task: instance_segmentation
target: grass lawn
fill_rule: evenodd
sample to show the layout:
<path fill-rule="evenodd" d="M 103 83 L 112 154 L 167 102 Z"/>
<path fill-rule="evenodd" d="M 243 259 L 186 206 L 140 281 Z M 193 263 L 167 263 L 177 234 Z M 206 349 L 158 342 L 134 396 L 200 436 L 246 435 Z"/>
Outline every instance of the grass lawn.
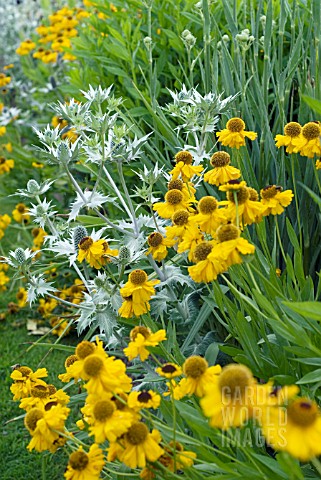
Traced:
<path fill-rule="evenodd" d="M 67 462 L 66 450 L 60 451 L 53 455 L 49 453 L 28 452 L 26 448 L 31 438 L 23 424 L 23 419 L 6 423 L 9 420 L 24 413 L 19 407 L 19 403 L 12 400 L 12 395 L 10 391 L 10 386 L 12 382 L 10 378 L 11 370 L 10 366 L 16 364 L 27 365 L 35 371 L 39 366 L 48 368 L 48 383 L 53 383 L 58 389 L 62 384 L 57 378 L 58 373 L 64 372 L 64 361 L 67 355 L 64 351 L 54 350 L 41 362 L 47 350 L 43 347 L 36 347 L 27 352 L 30 342 L 36 341 L 37 337 L 28 335 L 24 322 L 18 327 L 12 327 L 17 318 L 10 317 L 0 324 L 0 345 L 1 351 L 0 370 L 1 382 L 0 399 L 1 423 L 0 446 L 0 474 L 1 480 L 36 480 L 40 479 L 57 480 L 62 478 Z M 75 336 L 69 336 L 64 343 L 75 345 L 80 340 Z M 50 337 L 49 341 L 54 342 L 57 337 Z"/>

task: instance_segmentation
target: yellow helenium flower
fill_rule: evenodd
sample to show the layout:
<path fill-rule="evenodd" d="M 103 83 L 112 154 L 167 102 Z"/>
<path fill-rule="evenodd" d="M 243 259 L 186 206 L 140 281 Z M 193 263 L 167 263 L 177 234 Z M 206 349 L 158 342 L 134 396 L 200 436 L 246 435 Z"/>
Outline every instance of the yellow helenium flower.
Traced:
<path fill-rule="evenodd" d="M 97 395 L 102 395 L 106 392 L 111 392 L 111 393 L 123 391 L 128 392 L 131 388 L 131 379 L 126 374 L 126 365 L 119 359 L 115 359 L 115 357 L 108 357 L 104 358 L 98 354 L 89 354 L 84 360 L 83 364 L 82 377 L 84 380 L 88 380 L 85 387 L 89 394 L 95 393 Z"/>
<path fill-rule="evenodd" d="M 320 160 L 316 160 L 315 166 L 317 170 L 321 169 L 321 161 Z"/>
<path fill-rule="evenodd" d="M 0 137 L 5 135 L 6 133 L 6 127 L 4 126 L 0 126 Z M 2 93 L 4 92 L 3 90 Z"/>
<path fill-rule="evenodd" d="M 1 88 L 7 85 L 11 82 L 11 78 L 10 76 L 6 76 L 4 73 L 0 73 L 0 88 Z"/>
<path fill-rule="evenodd" d="M 207 361 L 203 358 L 199 356 L 190 356 L 185 362 L 183 366 L 183 371 L 186 378 L 183 378 L 179 383 L 179 389 L 183 395 L 192 395 L 194 394 L 199 397 L 203 397 L 206 391 L 211 385 L 215 381 L 215 377 L 221 372 L 221 366 L 219 365 L 209 367 Z"/>
<path fill-rule="evenodd" d="M 165 195 L 165 202 L 158 202 L 153 205 L 153 209 L 157 212 L 159 216 L 166 219 L 171 218 L 174 213 L 179 210 L 188 210 L 189 208 L 190 201 L 186 199 L 181 191 L 177 189 L 170 189 Z"/>
<path fill-rule="evenodd" d="M 321 419 L 320 410 L 315 402 L 305 397 L 295 399 L 290 402 L 287 408 L 275 406 L 268 408 L 266 413 L 262 418 L 262 423 L 261 428 L 267 442 L 276 450 L 285 451 L 301 461 L 306 462 L 317 456 L 321 455 Z"/>
<path fill-rule="evenodd" d="M 291 190 L 282 191 L 282 187 L 274 185 L 269 185 L 260 191 L 261 198 L 261 202 L 264 208 L 263 213 L 264 216 L 271 215 L 278 215 L 283 213 L 285 208 L 290 204 L 294 196 Z"/>
<path fill-rule="evenodd" d="M 118 314 L 123 318 L 131 318 L 134 316 L 139 316 L 147 312 L 146 307 L 147 306 L 140 304 L 136 304 L 135 307 L 135 312 L 134 309 L 134 305 L 133 300 L 131 295 L 128 297 L 122 297 L 123 301 L 121 306 L 118 311 Z"/>
<path fill-rule="evenodd" d="M 129 412 L 116 409 L 115 403 L 109 398 L 103 395 L 98 398 L 94 403 L 87 403 L 81 410 L 84 415 L 86 420 L 90 425 L 89 431 L 90 435 L 94 435 L 96 443 L 102 443 L 106 440 L 113 442 L 115 441 L 125 433 L 133 423 L 133 415 Z"/>
<path fill-rule="evenodd" d="M 84 452 L 81 445 L 77 451 L 71 453 L 68 463 L 66 471 L 64 474 L 65 480 L 99 480 L 101 472 L 103 468 L 105 463 L 104 456 L 102 451 L 97 444 L 91 445 L 88 453 Z"/>
<path fill-rule="evenodd" d="M 146 460 L 153 462 L 157 461 L 160 456 L 164 454 L 164 450 L 159 445 L 161 438 L 160 434 L 156 429 L 150 434 L 147 427 L 143 422 L 135 422 L 125 435 L 121 443 L 124 445 L 124 449 L 118 453 L 119 460 L 132 469 L 146 467 Z"/>
<path fill-rule="evenodd" d="M 275 139 L 276 143 L 276 147 L 279 148 L 283 146 L 286 146 L 286 152 L 291 154 L 294 150 L 295 146 L 292 141 L 299 138 L 301 134 L 302 130 L 302 128 L 300 124 L 296 122 L 291 122 L 287 124 L 286 124 L 284 128 L 284 135 L 276 135 Z"/>
<path fill-rule="evenodd" d="M 142 326 L 138 326 L 133 329 L 130 333 L 130 338 L 131 340 L 128 345 L 129 346 L 124 349 L 124 353 L 130 361 L 139 356 L 141 361 L 145 361 L 148 357 L 150 353 L 146 347 L 153 347 L 158 345 L 162 341 L 166 340 L 166 333 L 164 329 L 159 330 L 153 334 L 150 329 Z"/>
<path fill-rule="evenodd" d="M 210 184 L 218 186 L 227 182 L 234 179 L 238 179 L 241 175 L 240 170 L 230 165 L 230 155 L 226 152 L 222 151 L 218 151 L 211 156 L 210 162 L 213 168 L 204 174 L 204 181 Z"/>
<path fill-rule="evenodd" d="M 173 179 L 168 182 L 168 191 L 173 189 L 180 190 L 186 200 L 187 201 L 192 202 L 196 202 L 195 196 L 196 190 L 194 187 L 192 182 L 188 182 L 184 183 L 181 179 L 178 178 L 174 180 Z"/>
<path fill-rule="evenodd" d="M 148 236 L 147 242 L 149 246 L 149 248 L 145 255 L 151 254 L 156 261 L 160 261 L 167 257 L 168 252 L 167 247 L 171 247 L 176 243 L 175 240 L 166 238 L 158 232 L 154 232 Z"/>
<path fill-rule="evenodd" d="M 159 407 L 161 399 L 160 395 L 151 390 L 147 391 L 133 391 L 129 394 L 127 404 L 128 402 L 128 407 L 134 409 L 132 410 L 138 411 L 144 408 L 149 408 L 156 409 Z"/>
<path fill-rule="evenodd" d="M 253 192 L 249 188 L 244 186 L 236 191 L 227 191 L 227 202 L 220 202 L 221 205 L 227 204 L 226 213 L 226 217 L 230 219 L 233 222 L 237 221 L 237 216 L 240 224 L 245 225 L 249 225 L 253 223 L 257 223 L 261 221 L 264 213 L 265 209 L 260 202 L 251 200 L 251 193 L 253 196 Z"/>
<path fill-rule="evenodd" d="M 201 233 L 197 225 L 194 220 L 194 216 L 185 210 L 179 210 L 172 215 L 172 221 L 173 225 L 165 228 L 167 238 L 173 239 L 177 239 L 179 242 L 183 240 L 184 236 L 189 232 L 193 238 L 202 238 Z"/>
<path fill-rule="evenodd" d="M 215 377 L 214 382 L 206 389 L 206 394 L 200 402 L 202 408 L 205 415 L 210 418 L 210 426 L 225 430 L 233 426 L 240 427 L 252 417 L 257 414 L 256 407 L 261 407 L 266 405 L 268 396 L 272 389 L 272 384 L 262 385 L 257 385 L 251 371 L 244 365 L 231 364 L 224 367 L 219 375 Z"/>
<path fill-rule="evenodd" d="M 35 407 L 28 411 L 25 417 L 25 425 L 32 437 L 31 441 L 27 447 L 29 451 L 35 450 L 39 452 L 46 450 L 55 451 L 55 447 L 54 443 L 59 439 L 59 433 L 64 433 L 64 425 L 70 410 L 67 408 L 60 405 L 56 405 L 48 410 L 41 409 Z"/>
<path fill-rule="evenodd" d="M 20 44 L 20 46 L 16 49 L 16 53 L 21 56 L 24 56 L 29 54 L 32 50 L 36 48 L 36 45 L 32 40 L 28 39 L 24 41 Z"/>
<path fill-rule="evenodd" d="M 138 316 L 150 310 L 149 299 L 155 294 L 155 290 L 154 286 L 159 283 L 159 280 L 150 280 L 149 282 L 147 275 L 143 270 L 138 269 L 131 272 L 128 279 L 127 283 L 120 289 L 120 293 L 123 298 L 127 298 L 131 297 L 133 311 L 134 315 Z M 121 307 L 119 311 L 120 314 L 124 314 L 124 308 Z"/>
<path fill-rule="evenodd" d="M 0 229 L 4 230 L 8 227 L 11 222 L 11 219 L 9 215 L 5 214 L 4 215 L 0 215 Z M 1 265 L 3 265 L 2 263 Z"/>
<path fill-rule="evenodd" d="M 205 241 L 198 244 L 195 248 L 193 253 L 194 261 L 198 263 L 195 265 L 188 267 L 188 272 L 191 278 L 196 282 L 203 282 L 207 283 L 212 281 L 216 279 L 219 274 L 226 269 L 226 264 L 219 259 L 215 258 L 210 255 L 216 242 L 212 241 Z"/>
<path fill-rule="evenodd" d="M 26 305 L 27 301 L 27 290 L 25 289 L 26 288 L 20 287 L 16 295 L 17 302 L 19 306 L 19 307 L 23 307 Z"/>
<path fill-rule="evenodd" d="M 180 442 L 169 441 L 169 447 L 165 447 L 165 454 L 160 457 L 158 461 L 167 468 L 166 469 L 172 472 L 176 472 L 192 466 L 197 456 L 195 452 L 189 451 L 185 451 L 183 446 Z M 175 462 L 174 459 L 174 449 L 175 451 Z M 176 463 L 176 469 L 174 468 Z"/>
<path fill-rule="evenodd" d="M 16 205 L 15 208 L 12 212 L 12 216 L 14 220 L 20 223 L 22 222 L 27 223 L 30 219 L 30 215 L 28 214 L 29 210 L 27 206 L 23 203 L 20 203 Z"/>
<path fill-rule="evenodd" d="M 228 146 L 232 148 L 237 148 L 238 150 L 241 146 L 245 146 L 245 139 L 246 137 L 254 141 L 257 137 L 257 133 L 250 131 L 245 131 L 245 124 L 243 120 L 237 117 L 234 117 L 227 122 L 226 128 L 221 131 L 216 133 L 219 142 L 221 142 L 223 146 Z"/>
<path fill-rule="evenodd" d="M 101 239 L 102 240 L 95 241 L 90 237 L 84 237 L 79 244 L 79 251 L 77 259 L 80 263 L 85 259 L 86 259 L 90 266 L 99 269 L 102 267 L 103 262 L 102 257 L 104 253 L 104 244 L 105 240 Z"/>
<path fill-rule="evenodd" d="M 46 410 L 50 408 L 55 405 L 60 404 L 61 406 L 65 406 L 69 403 L 70 397 L 62 390 L 57 390 L 54 385 L 35 385 L 30 392 L 31 396 L 21 400 L 19 407 L 27 411 L 35 407 Z"/>
<path fill-rule="evenodd" d="M 45 50 L 45 51 L 41 57 L 41 61 L 46 64 L 53 63 L 55 63 L 57 60 L 58 56 L 58 52 L 56 52 L 49 50 Z"/>
<path fill-rule="evenodd" d="M 14 168 L 14 160 L 10 159 L 7 160 L 5 157 L 1 156 L 0 159 L 0 174 L 2 174 L 10 172 L 10 170 Z"/>
<path fill-rule="evenodd" d="M 213 248 L 209 256 L 209 261 L 219 260 L 222 262 L 223 268 L 220 273 L 222 273 L 226 268 L 236 264 L 242 264 L 242 255 L 254 254 L 255 250 L 255 246 L 251 244 L 245 239 L 240 236 L 240 229 L 234 225 L 231 224 L 220 226 L 217 232 L 217 237 L 218 243 Z"/>
<path fill-rule="evenodd" d="M 182 368 L 179 366 L 175 364 L 171 363 L 167 363 L 155 369 L 156 373 L 161 376 L 170 379 L 174 378 L 178 376 L 182 375 Z"/>
<path fill-rule="evenodd" d="M 293 150 L 294 154 L 299 152 L 301 156 L 305 156 L 312 159 L 315 155 L 320 156 L 321 154 L 321 145 L 320 141 L 321 131 L 321 126 L 320 122 L 309 122 L 302 127 L 302 134 L 294 139 L 292 143 L 294 147 Z"/>
<path fill-rule="evenodd" d="M 25 366 L 21 366 L 14 369 L 10 376 L 10 378 L 14 380 L 15 383 L 11 385 L 10 390 L 14 395 L 13 400 L 19 400 L 23 398 L 31 396 L 31 389 L 36 385 L 42 385 L 46 386 L 46 382 L 40 379 L 48 376 L 47 370 L 44 368 L 39 369 L 34 372 L 29 367 Z"/>
<path fill-rule="evenodd" d="M 206 196 L 201 198 L 198 204 L 198 209 L 199 213 L 193 217 L 193 221 L 200 226 L 201 231 L 212 235 L 213 237 L 219 225 L 226 223 L 227 221 L 225 209 L 218 209 L 218 202 L 214 197 L 210 196 Z"/>
<path fill-rule="evenodd" d="M 187 151 L 180 151 L 175 155 L 176 165 L 173 170 L 169 172 L 172 176 L 172 180 L 176 180 L 181 175 L 183 182 L 187 182 L 195 175 L 200 176 L 204 166 L 200 165 L 196 166 L 192 166 L 193 158 L 192 154 Z"/>

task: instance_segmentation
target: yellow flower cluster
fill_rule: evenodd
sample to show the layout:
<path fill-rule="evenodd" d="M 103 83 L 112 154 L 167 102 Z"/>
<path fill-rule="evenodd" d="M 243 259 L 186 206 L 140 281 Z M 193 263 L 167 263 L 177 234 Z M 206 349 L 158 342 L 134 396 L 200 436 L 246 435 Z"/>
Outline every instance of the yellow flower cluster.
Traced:
<path fill-rule="evenodd" d="M 10 225 L 11 221 L 11 219 L 9 215 L 5 214 L 4 215 L 0 215 L 0 239 L 3 238 L 4 234 L 4 232 L 9 225 Z"/>
<path fill-rule="evenodd" d="M 90 266 L 99 269 L 103 267 L 106 263 L 110 262 L 110 257 L 118 256 L 118 250 L 114 250 L 110 248 L 108 243 L 106 240 L 102 239 L 95 241 L 90 237 L 84 237 L 79 244 L 79 251 L 77 259 L 80 263 L 86 259 Z"/>
<path fill-rule="evenodd" d="M 124 318 L 130 318 L 134 316 L 139 316 L 150 311 L 150 306 L 149 301 L 155 293 L 155 289 L 154 286 L 159 283 L 159 280 L 148 280 L 147 274 L 143 270 L 137 269 L 130 273 L 127 283 L 120 289 L 120 293 L 123 299 L 123 303 L 119 310 L 119 315 Z"/>
<path fill-rule="evenodd" d="M 83 19 L 91 15 L 82 8 L 74 8 L 64 7 L 48 16 L 49 25 L 41 25 L 36 28 L 36 32 L 41 37 L 36 41 L 41 46 L 33 53 L 33 57 L 40 60 L 45 63 L 57 63 L 58 56 L 61 52 L 63 60 L 71 61 L 76 59 L 76 57 L 64 49 L 71 49 L 71 38 L 75 37 L 79 34 L 76 28 Z M 17 54 L 24 56 L 29 54 L 36 49 L 37 45 L 34 41 L 28 39 L 23 41 L 16 51 Z"/>
<path fill-rule="evenodd" d="M 321 123 L 317 121 L 315 122 L 308 122 L 302 127 L 298 122 L 291 122 L 285 125 L 284 130 L 284 135 L 277 134 L 275 138 L 277 148 L 279 148 L 285 145 L 287 153 L 299 153 L 301 156 L 310 158 L 321 157 L 321 144 L 320 140 L 321 134 Z M 316 162 L 317 169 L 321 169 L 321 167 L 319 158 Z"/>
<path fill-rule="evenodd" d="M 12 152 L 12 146 L 10 142 L 5 144 L 0 145 L 1 152 L 0 159 L 0 175 L 7 173 L 9 173 L 14 167 L 14 160 L 12 159 L 8 159 L 6 158 L 7 152 L 10 153 Z M 1 135 L 1 128 L 4 128 L 4 135 L 6 132 L 6 127 L 0 127 L 0 137 Z"/>
<path fill-rule="evenodd" d="M 2 73 L 0 73 L 0 88 L 4 87 L 10 83 L 11 82 L 11 78 L 10 76 L 6 76 L 6 74 Z"/>
<path fill-rule="evenodd" d="M 54 128 L 59 127 L 59 130 L 63 130 L 64 128 L 68 126 L 68 122 L 62 118 L 60 117 L 54 116 L 52 119 L 51 123 Z M 63 139 L 69 139 L 70 143 L 74 143 L 78 137 L 76 133 L 75 128 L 69 128 L 67 132 L 63 133 L 61 137 Z"/>
<path fill-rule="evenodd" d="M 0 263 L 0 291 L 3 291 L 7 289 L 6 285 L 9 283 L 10 279 L 6 274 L 6 270 L 7 271 L 9 267 L 8 264 L 2 263 Z"/>
<path fill-rule="evenodd" d="M 47 450 L 54 452 L 61 446 L 65 444 L 67 435 L 64 425 L 69 413 L 70 409 L 66 407 L 70 398 L 63 390 L 57 390 L 55 386 L 51 384 L 47 384 L 42 378 L 47 377 L 47 371 L 44 367 L 34 372 L 28 366 L 17 366 L 12 372 L 11 377 L 14 382 L 11 386 L 11 390 L 14 395 L 14 400 L 20 400 L 20 407 L 26 411 L 24 423 L 32 438 L 27 448 L 30 452 L 34 449 L 39 452 Z"/>
<path fill-rule="evenodd" d="M 18 203 L 15 207 L 15 208 L 12 212 L 12 216 L 15 221 L 19 223 L 21 223 L 28 224 L 30 220 L 30 215 L 28 214 L 29 210 L 27 206 L 23 203 Z"/>
<path fill-rule="evenodd" d="M 230 155 L 224 151 L 218 151 L 213 154 L 210 160 L 211 169 L 204 174 L 204 181 L 218 187 L 220 191 L 226 192 L 227 200 L 219 201 L 213 196 L 205 196 L 197 201 L 195 197 L 196 191 L 191 181 L 194 176 L 200 176 L 204 168 L 200 165 L 193 165 L 193 155 L 187 151 L 180 151 L 175 155 L 176 165 L 171 172 L 172 175 L 164 201 L 155 203 L 153 208 L 163 219 L 171 219 L 173 225 L 165 227 L 166 237 L 159 232 L 152 233 L 147 240 L 149 247 L 147 254 L 151 254 L 156 261 L 160 261 L 167 257 L 169 247 L 174 247 L 178 253 L 188 252 L 188 260 L 196 264 L 187 268 L 190 275 L 195 282 L 211 282 L 233 265 L 242 263 L 243 256 L 253 254 L 256 248 L 241 236 L 242 230 L 248 225 L 261 222 L 264 216 L 281 214 L 292 201 L 293 195 L 291 190 L 282 191 L 281 187 L 271 184 L 260 191 L 261 201 L 257 190 L 247 186 L 245 181 L 240 180 L 241 174 L 240 170 L 230 165 Z M 239 148 L 245 144 L 245 136 L 253 140 L 257 137 L 254 132 L 246 132 L 244 122 L 238 118 L 233 118 L 227 122 L 227 128 L 217 134 L 223 145 Z"/>

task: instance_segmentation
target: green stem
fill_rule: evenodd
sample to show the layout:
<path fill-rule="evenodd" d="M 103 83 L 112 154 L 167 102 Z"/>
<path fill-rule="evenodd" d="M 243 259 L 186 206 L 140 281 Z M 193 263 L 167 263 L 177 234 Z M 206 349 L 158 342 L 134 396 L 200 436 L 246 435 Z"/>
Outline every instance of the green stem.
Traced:
<path fill-rule="evenodd" d="M 319 474 L 321 475 L 321 465 L 320 461 L 316 458 L 313 458 L 311 461 L 311 462 Z"/>
<path fill-rule="evenodd" d="M 298 224 L 299 234 L 299 241 L 301 252 L 303 248 L 303 242 L 301 224 L 300 214 L 299 207 L 297 192 L 294 165 L 294 157 L 295 156 L 291 155 L 291 167 L 292 179 L 294 194 L 296 208 Z"/>
<path fill-rule="evenodd" d="M 129 209 L 130 209 L 132 220 L 134 225 L 135 233 L 136 238 L 137 238 L 140 232 L 137 221 L 134 207 L 128 191 L 125 179 L 123 173 L 122 163 L 121 162 L 117 162 L 117 168 L 119 175 L 122 187 L 123 187 L 124 193 L 127 200 Z"/>
<path fill-rule="evenodd" d="M 276 232 L 280 248 L 281 252 L 285 262 L 286 265 L 287 261 L 281 238 L 278 222 L 277 216 L 275 214 L 275 220 Z"/>
<path fill-rule="evenodd" d="M 204 41 L 205 73 L 205 93 L 210 92 L 211 88 L 211 66 L 210 49 L 211 37 L 210 33 L 211 29 L 211 25 L 209 7 L 209 0 L 202 0 L 203 20 L 203 33 L 204 31 L 203 37 Z"/>
<path fill-rule="evenodd" d="M 174 471 L 175 473 L 177 469 L 176 454 L 177 450 L 176 449 L 176 426 L 177 428 L 176 419 L 176 409 L 175 404 L 173 387 L 172 382 L 168 382 L 170 383 L 170 389 L 171 393 L 170 397 L 172 405 L 172 412 L 173 432 L 173 455 L 174 467 Z"/>
<path fill-rule="evenodd" d="M 240 224 L 239 217 L 238 200 L 237 196 L 237 193 L 234 189 L 233 191 L 233 195 L 236 209 L 236 225 L 238 229 Z"/>

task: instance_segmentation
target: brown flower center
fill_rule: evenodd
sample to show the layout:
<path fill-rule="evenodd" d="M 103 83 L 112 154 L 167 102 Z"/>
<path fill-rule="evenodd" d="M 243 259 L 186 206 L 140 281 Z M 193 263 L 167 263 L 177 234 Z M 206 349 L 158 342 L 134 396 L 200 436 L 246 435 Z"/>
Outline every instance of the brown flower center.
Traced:
<path fill-rule="evenodd" d="M 172 189 L 180 190 L 180 192 L 183 188 L 183 184 L 184 185 L 183 181 L 179 179 L 175 179 L 177 180 L 171 180 L 168 184 L 168 190 L 174 190 Z"/>
<path fill-rule="evenodd" d="M 157 247 L 161 244 L 163 240 L 163 236 L 158 232 L 151 233 L 148 237 L 147 241 L 149 246 L 153 247 Z"/>
<path fill-rule="evenodd" d="M 258 193 L 255 189 L 251 187 L 247 187 L 249 194 L 249 200 L 254 201 L 259 201 L 259 197 Z"/>
<path fill-rule="evenodd" d="M 36 398 L 45 398 L 49 396 L 49 391 L 47 387 L 42 385 L 35 385 L 35 386 L 31 388 L 31 396 L 32 396 Z"/>
<path fill-rule="evenodd" d="M 37 423 L 44 415 L 42 410 L 38 408 L 32 408 L 32 409 L 28 411 L 25 417 L 24 422 L 28 430 L 33 431 L 36 429 Z"/>
<path fill-rule="evenodd" d="M 213 213 L 217 208 L 217 202 L 215 198 L 211 196 L 204 196 L 199 202 L 198 207 L 201 214 L 207 215 Z"/>
<path fill-rule="evenodd" d="M 240 236 L 240 232 L 239 228 L 234 225 L 230 224 L 226 225 L 223 225 L 218 228 L 216 233 L 219 243 L 223 242 L 236 239 Z"/>
<path fill-rule="evenodd" d="M 230 162 L 230 156 L 227 152 L 223 151 L 218 151 L 213 154 L 210 160 L 211 165 L 215 168 L 227 166 Z"/>
<path fill-rule="evenodd" d="M 26 206 L 23 204 L 21 203 L 17 205 L 16 209 L 17 209 L 19 213 L 22 213 L 26 212 Z"/>
<path fill-rule="evenodd" d="M 175 156 L 176 163 L 182 162 L 185 164 L 191 164 L 193 161 L 193 157 L 191 153 L 187 151 L 180 151 L 182 152 L 178 152 Z"/>
<path fill-rule="evenodd" d="M 103 367 L 104 363 L 101 357 L 97 355 L 92 354 L 87 357 L 84 362 L 84 366 L 83 367 L 86 374 L 91 377 L 95 377 L 99 375 Z"/>
<path fill-rule="evenodd" d="M 3 165 L 6 161 L 5 157 L 1 156 L 3 157 L 0 157 L 0 165 Z"/>
<path fill-rule="evenodd" d="M 199 262 L 206 259 L 212 250 L 213 247 L 211 243 L 204 241 L 206 242 L 201 242 L 201 243 L 197 245 L 194 251 L 194 257 L 197 263 L 198 262 Z"/>
<path fill-rule="evenodd" d="M 131 340 L 134 341 L 137 337 L 138 334 L 141 334 L 146 340 L 151 334 L 151 330 L 143 326 L 138 326 L 131 330 L 130 335 Z"/>
<path fill-rule="evenodd" d="M 152 399 L 152 395 L 148 392 L 147 391 L 144 391 L 140 392 L 137 398 L 138 401 L 142 403 L 147 403 Z"/>
<path fill-rule="evenodd" d="M 95 405 L 93 410 L 93 414 L 96 420 L 103 422 L 109 418 L 111 417 L 115 410 L 115 407 L 112 401 L 106 400 L 101 400 L 103 401 L 98 401 Z"/>
<path fill-rule="evenodd" d="M 199 377 L 205 373 L 208 367 L 208 365 L 207 361 L 203 358 L 199 356 L 193 356 L 188 358 L 185 362 L 183 366 L 183 370 L 186 376 L 195 379 L 199 378 Z"/>
<path fill-rule="evenodd" d="M 190 216 L 188 212 L 184 210 L 179 210 L 175 212 L 172 217 L 172 221 L 175 225 L 180 226 L 186 225 L 188 222 L 189 216 Z"/>
<path fill-rule="evenodd" d="M 246 366 L 242 365 L 230 364 L 223 368 L 221 373 L 219 377 L 219 386 L 222 392 L 222 394 L 234 398 L 242 396 L 243 397 L 247 387 L 251 385 L 253 378 L 251 371 Z"/>
<path fill-rule="evenodd" d="M 177 369 L 175 365 L 171 364 L 166 364 L 161 367 L 162 372 L 166 374 L 171 374 L 177 371 Z"/>
<path fill-rule="evenodd" d="M 28 377 L 32 372 L 32 371 L 29 367 L 25 366 L 20 366 L 22 367 L 18 367 L 17 369 L 23 376 Z"/>
<path fill-rule="evenodd" d="M 302 134 L 307 140 L 311 140 L 316 138 L 320 136 L 321 135 L 321 131 L 319 123 L 315 122 L 310 122 L 306 124 L 305 124 L 302 129 Z"/>
<path fill-rule="evenodd" d="M 287 124 L 286 124 L 284 128 L 284 134 L 293 138 L 297 137 L 301 134 L 302 128 L 300 124 L 296 122 L 291 122 Z"/>
<path fill-rule="evenodd" d="M 33 228 L 31 234 L 32 232 L 32 235 L 34 238 L 38 236 L 40 232 L 40 229 L 36 227 L 37 228 Z"/>
<path fill-rule="evenodd" d="M 227 198 L 230 202 L 235 203 L 235 196 L 233 196 L 236 194 L 237 201 L 238 205 L 244 204 L 248 199 L 249 201 L 250 194 L 247 187 L 241 187 L 240 189 L 236 191 L 228 191 L 227 194 Z"/>
<path fill-rule="evenodd" d="M 77 451 L 72 453 L 69 458 L 69 464 L 72 469 L 80 471 L 84 470 L 87 466 L 89 462 L 89 460 L 88 456 L 85 452 L 81 451 Z"/>
<path fill-rule="evenodd" d="M 85 340 L 83 341 L 77 345 L 75 353 L 78 361 L 78 359 L 84 359 L 89 355 L 93 354 L 95 350 L 95 345 L 91 342 Z"/>
<path fill-rule="evenodd" d="M 295 424 L 301 427 L 307 427 L 313 424 L 316 420 L 319 415 L 319 411 L 318 407 L 316 403 L 307 398 L 300 398 L 293 401 L 287 409 L 287 413 L 290 420 Z"/>
<path fill-rule="evenodd" d="M 126 437 L 127 441 L 133 445 L 138 445 L 144 442 L 147 438 L 148 434 L 148 430 L 145 424 L 144 424 L 140 422 L 135 422 L 129 429 L 126 435 Z"/>
<path fill-rule="evenodd" d="M 172 205 L 177 205 L 182 202 L 183 199 L 183 195 L 181 191 L 176 189 L 171 189 L 173 190 L 169 190 L 165 195 L 165 201 Z"/>
<path fill-rule="evenodd" d="M 71 355 L 67 357 L 64 364 L 65 368 L 69 367 L 70 366 L 76 361 L 78 360 L 78 359 L 77 355 Z"/>
<path fill-rule="evenodd" d="M 226 127 L 230 132 L 237 133 L 243 131 L 245 128 L 245 124 L 243 120 L 237 117 L 231 119 L 227 122 Z"/>
<path fill-rule="evenodd" d="M 141 285 L 147 281 L 147 275 L 143 270 L 137 269 L 130 273 L 129 277 L 129 281 L 135 285 Z"/>
<path fill-rule="evenodd" d="M 93 244 L 93 241 L 91 237 L 83 237 L 78 245 L 81 250 L 88 251 Z"/>
<path fill-rule="evenodd" d="M 282 191 L 282 187 L 274 185 L 269 185 L 260 191 L 260 193 L 262 198 L 265 199 L 269 199 L 275 197 L 275 196 L 278 192 Z"/>

